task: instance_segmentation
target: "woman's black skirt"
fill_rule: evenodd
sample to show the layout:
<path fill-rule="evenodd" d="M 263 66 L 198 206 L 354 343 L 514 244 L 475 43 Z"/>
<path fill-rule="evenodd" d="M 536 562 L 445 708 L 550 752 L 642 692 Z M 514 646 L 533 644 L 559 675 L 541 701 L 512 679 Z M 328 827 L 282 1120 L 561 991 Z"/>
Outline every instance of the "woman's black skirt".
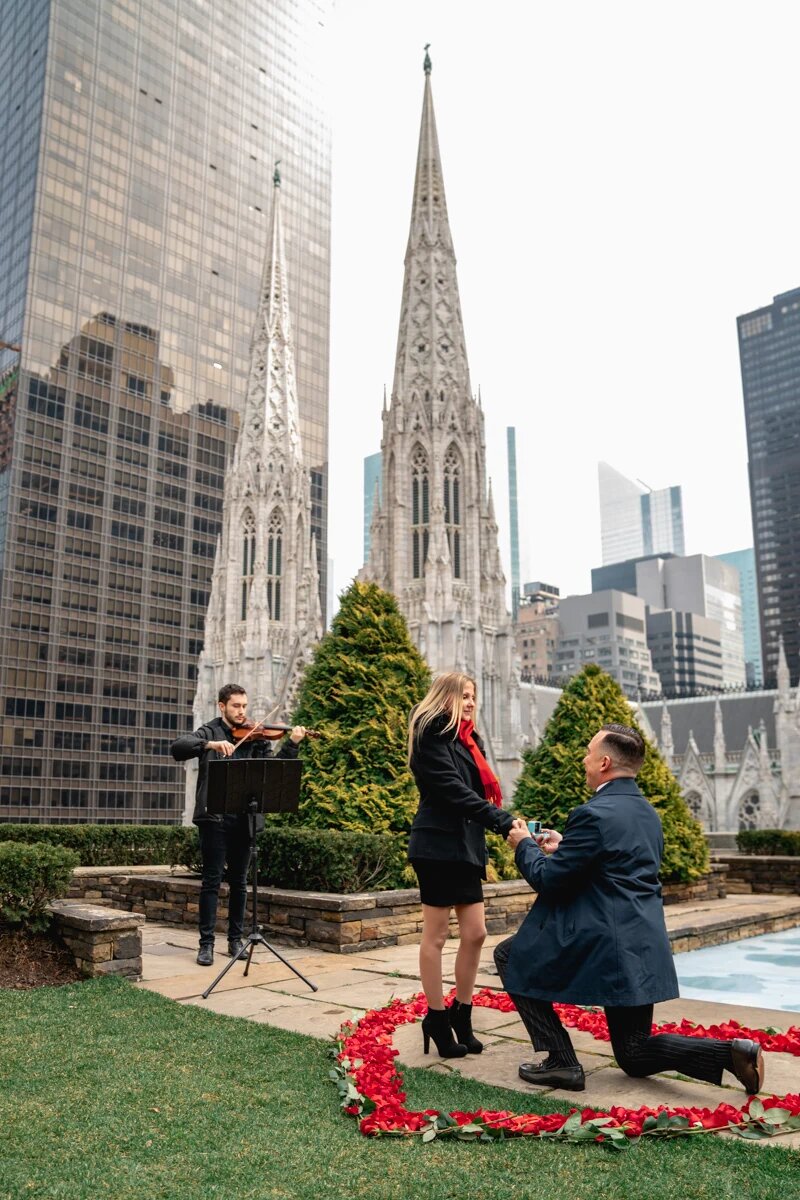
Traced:
<path fill-rule="evenodd" d="M 483 874 L 482 869 L 471 864 L 457 861 L 414 858 L 410 861 L 418 879 L 422 904 L 438 907 L 449 907 L 483 902 L 482 882 Z"/>

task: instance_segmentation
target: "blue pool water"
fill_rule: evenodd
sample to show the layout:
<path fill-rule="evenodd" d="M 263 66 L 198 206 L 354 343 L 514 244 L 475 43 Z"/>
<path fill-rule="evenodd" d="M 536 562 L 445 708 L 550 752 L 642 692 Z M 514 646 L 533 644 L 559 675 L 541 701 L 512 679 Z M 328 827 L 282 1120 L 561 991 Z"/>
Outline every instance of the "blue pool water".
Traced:
<path fill-rule="evenodd" d="M 778 933 L 763 935 L 717 946 L 676 954 L 674 958 L 682 996 L 686 998 L 800 1012 L 800 927 Z"/>

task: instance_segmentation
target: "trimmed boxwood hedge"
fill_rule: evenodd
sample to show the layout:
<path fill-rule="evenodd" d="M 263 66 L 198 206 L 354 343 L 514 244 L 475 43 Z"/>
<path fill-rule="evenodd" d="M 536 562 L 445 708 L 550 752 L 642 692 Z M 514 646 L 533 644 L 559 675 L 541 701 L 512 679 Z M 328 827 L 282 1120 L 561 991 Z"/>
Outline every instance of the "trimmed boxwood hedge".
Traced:
<path fill-rule="evenodd" d="M 0 926 L 21 927 L 33 932 L 47 928 L 51 920 L 45 910 L 48 902 L 66 894 L 73 871 L 79 859 L 74 851 L 63 847 L 41 843 L 28 845 L 7 841 L 0 841 Z"/>
<path fill-rule="evenodd" d="M 760 830 L 740 830 L 737 835 L 737 844 L 740 851 L 749 854 L 763 856 L 771 855 L 800 856 L 800 831 L 759 829 Z"/>
<path fill-rule="evenodd" d="M 174 826 L 111 825 L 76 824 L 64 825 L 30 824 L 1 824 L 0 829 L 0 840 L 27 843 L 45 843 L 67 847 L 75 851 L 79 857 L 79 866 L 109 866 L 160 865 L 181 861 L 178 856 L 188 835 L 191 841 L 192 830 Z"/>
<path fill-rule="evenodd" d="M 298 826 L 269 826 L 258 835 L 259 881 L 262 885 L 298 890 L 344 893 L 414 887 L 417 881 L 406 857 L 407 839 L 404 834 L 327 830 Z M 198 830 L 193 826 L 83 825 L 0 825 L 0 839 L 28 844 L 43 843 L 73 849 L 81 866 L 180 865 L 199 873 L 200 857 Z M 490 835 L 487 839 L 490 854 L 489 879 L 518 878 L 511 849 L 501 838 Z"/>

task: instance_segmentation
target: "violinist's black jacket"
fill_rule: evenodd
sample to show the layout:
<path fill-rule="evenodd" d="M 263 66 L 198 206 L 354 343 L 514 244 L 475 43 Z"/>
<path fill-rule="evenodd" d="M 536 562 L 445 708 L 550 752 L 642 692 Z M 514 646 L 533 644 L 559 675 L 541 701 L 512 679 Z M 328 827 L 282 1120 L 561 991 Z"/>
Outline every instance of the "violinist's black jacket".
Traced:
<path fill-rule="evenodd" d="M 199 757 L 199 763 L 193 823 L 209 821 L 222 822 L 221 814 L 210 814 L 206 811 L 208 784 L 208 763 L 210 759 L 218 757 L 216 751 L 205 749 L 206 743 L 212 741 L 227 741 L 237 744 L 229 727 L 218 717 L 195 731 L 179 737 L 171 746 L 171 754 L 176 761 L 181 762 Z M 277 757 L 283 759 L 292 759 L 298 757 L 298 746 L 287 737 L 280 750 L 275 754 L 270 741 L 249 739 L 236 752 L 236 759 Z"/>

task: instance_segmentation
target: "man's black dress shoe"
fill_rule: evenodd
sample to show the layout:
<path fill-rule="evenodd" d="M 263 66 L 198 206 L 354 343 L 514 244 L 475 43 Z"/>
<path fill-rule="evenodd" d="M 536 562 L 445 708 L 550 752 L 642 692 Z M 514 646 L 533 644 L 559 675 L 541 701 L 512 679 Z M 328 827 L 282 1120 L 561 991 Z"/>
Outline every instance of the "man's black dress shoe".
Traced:
<path fill-rule="evenodd" d="M 580 1065 L 573 1067 L 548 1066 L 545 1062 L 541 1063 L 524 1062 L 519 1066 L 518 1073 L 520 1078 L 529 1083 L 539 1086 L 557 1088 L 573 1091 L 580 1091 L 585 1090 L 585 1077 L 583 1069 Z"/>
<path fill-rule="evenodd" d="M 213 960 L 214 956 L 213 945 L 201 945 L 196 960 L 197 964 L 203 966 L 209 966 L 213 965 Z"/>
<path fill-rule="evenodd" d="M 762 1089 L 764 1080 L 765 1068 L 762 1049 L 758 1042 L 748 1039 L 733 1039 L 731 1043 L 732 1072 L 742 1084 L 749 1095 L 755 1095 Z"/>
<path fill-rule="evenodd" d="M 242 938 L 236 938 L 228 940 L 228 953 L 229 957 L 240 956 L 245 946 L 245 944 Z"/>

